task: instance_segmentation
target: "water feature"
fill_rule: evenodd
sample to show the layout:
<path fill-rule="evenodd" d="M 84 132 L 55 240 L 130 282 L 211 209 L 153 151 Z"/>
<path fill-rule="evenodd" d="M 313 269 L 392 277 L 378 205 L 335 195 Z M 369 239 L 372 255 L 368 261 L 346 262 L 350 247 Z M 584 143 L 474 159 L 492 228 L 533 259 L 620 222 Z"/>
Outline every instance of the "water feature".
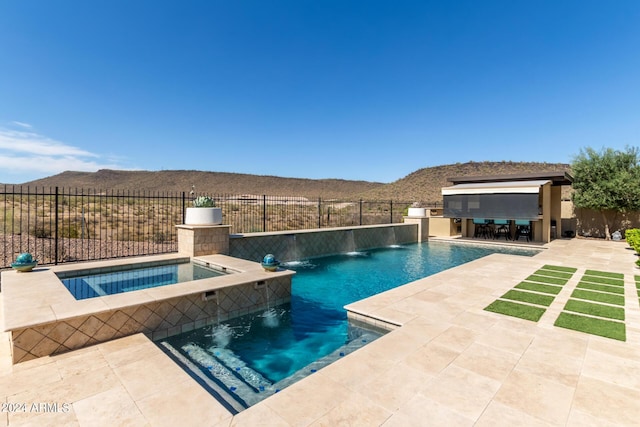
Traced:
<path fill-rule="evenodd" d="M 282 306 L 268 307 L 263 311 L 168 338 L 161 344 L 179 359 L 188 359 L 211 384 L 210 391 L 217 396 L 226 395 L 232 397 L 235 411 L 265 398 L 380 336 L 380 332 L 359 328 L 349 324 L 344 306 L 353 302 L 481 257 L 496 252 L 531 256 L 538 251 L 499 247 L 483 247 L 430 242 L 350 253 L 287 263 L 283 266 L 297 272 L 293 279 L 291 303 Z"/>

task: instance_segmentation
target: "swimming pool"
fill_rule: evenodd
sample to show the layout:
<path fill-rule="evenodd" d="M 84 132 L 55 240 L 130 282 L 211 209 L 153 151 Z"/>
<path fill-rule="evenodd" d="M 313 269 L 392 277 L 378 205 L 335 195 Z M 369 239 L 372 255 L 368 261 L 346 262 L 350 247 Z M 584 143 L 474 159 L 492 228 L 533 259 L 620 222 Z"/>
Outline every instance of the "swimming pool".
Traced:
<path fill-rule="evenodd" d="M 269 307 L 263 312 L 167 338 L 160 344 L 184 364 L 194 370 L 216 397 L 223 399 L 234 410 L 239 411 L 265 398 L 380 336 L 381 332 L 357 327 L 349 323 L 344 306 L 356 301 L 493 253 L 506 253 L 531 256 L 539 251 L 518 248 L 488 247 L 431 242 L 324 257 L 283 265 L 298 272 L 293 278 L 291 303 L 283 306 Z"/>
<path fill-rule="evenodd" d="M 75 298 L 79 300 L 133 291 L 200 279 L 220 276 L 226 274 L 225 272 L 192 262 L 174 263 L 166 265 L 160 265 L 132 268 L 128 266 L 121 266 L 116 270 L 110 269 L 110 271 L 94 273 L 77 272 L 65 273 L 58 273 L 58 276 L 64 285 Z"/>

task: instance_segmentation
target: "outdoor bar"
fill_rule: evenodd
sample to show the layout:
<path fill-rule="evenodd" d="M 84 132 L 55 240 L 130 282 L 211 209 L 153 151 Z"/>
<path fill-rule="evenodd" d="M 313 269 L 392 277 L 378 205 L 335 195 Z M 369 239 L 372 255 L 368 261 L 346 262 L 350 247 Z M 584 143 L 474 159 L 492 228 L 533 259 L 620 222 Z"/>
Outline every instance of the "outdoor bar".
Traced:
<path fill-rule="evenodd" d="M 546 243 L 562 235 L 561 206 L 562 186 L 573 183 L 573 177 L 565 171 L 527 174 L 466 177 L 457 177 L 447 179 L 454 185 L 442 188 L 444 207 L 443 217 L 461 220 L 461 237 L 471 237 L 496 238 L 503 235 L 505 239 L 519 240 L 524 238 L 528 241 Z"/>

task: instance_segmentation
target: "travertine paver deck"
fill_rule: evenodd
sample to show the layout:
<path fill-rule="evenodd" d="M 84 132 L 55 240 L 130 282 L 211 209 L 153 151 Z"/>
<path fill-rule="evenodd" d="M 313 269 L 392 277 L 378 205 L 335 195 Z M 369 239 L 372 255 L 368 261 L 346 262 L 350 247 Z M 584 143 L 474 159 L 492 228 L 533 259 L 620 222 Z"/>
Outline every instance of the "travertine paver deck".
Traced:
<path fill-rule="evenodd" d="M 0 413 L 0 425 L 196 425 L 200 426 L 259 425 L 366 425 L 402 426 L 419 424 L 496 426 L 529 425 L 637 425 L 640 415 L 640 309 L 633 275 L 639 275 L 634 256 L 625 243 L 574 239 L 552 241 L 544 252 L 531 258 L 495 254 L 350 305 L 353 310 L 401 324 L 400 328 L 234 417 L 141 334 L 61 355 L 48 357 L 11 366 L 6 333 L 0 337 L 0 402 L 26 404 L 27 412 Z M 552 325 L 586 268 L 625 273 L 627 343 L 558 328 Z M 579 269 L 537 323 L 483 311 L 485 307 L 544 264 L 565 265 Z M 30 412 L 34 403 L 57 403 L 60 412 Z"/>

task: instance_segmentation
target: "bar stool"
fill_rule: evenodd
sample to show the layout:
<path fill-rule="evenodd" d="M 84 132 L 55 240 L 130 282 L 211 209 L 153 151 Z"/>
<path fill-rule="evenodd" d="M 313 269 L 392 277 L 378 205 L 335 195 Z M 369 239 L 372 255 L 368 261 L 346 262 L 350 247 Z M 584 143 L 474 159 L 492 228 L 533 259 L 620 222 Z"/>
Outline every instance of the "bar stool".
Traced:
<path fill-rule="evenodd" d="M 504 235 L 505 239 L 508 240 L 510 239 L 510 232 L 509 221 L 504 219 L 496 219 L 495 218 L 494 223 L 496 227 L 494 233 L 494 239 L 498 239 L 501 235 Z"/>
<path fill-rule="evenodd" d="M 518 241 L 520 237 L 526 237 L 528 243 L 531 239 L 531 222 L 527 220 L 515 220 L 516 232 L 514 240 Z"/>

